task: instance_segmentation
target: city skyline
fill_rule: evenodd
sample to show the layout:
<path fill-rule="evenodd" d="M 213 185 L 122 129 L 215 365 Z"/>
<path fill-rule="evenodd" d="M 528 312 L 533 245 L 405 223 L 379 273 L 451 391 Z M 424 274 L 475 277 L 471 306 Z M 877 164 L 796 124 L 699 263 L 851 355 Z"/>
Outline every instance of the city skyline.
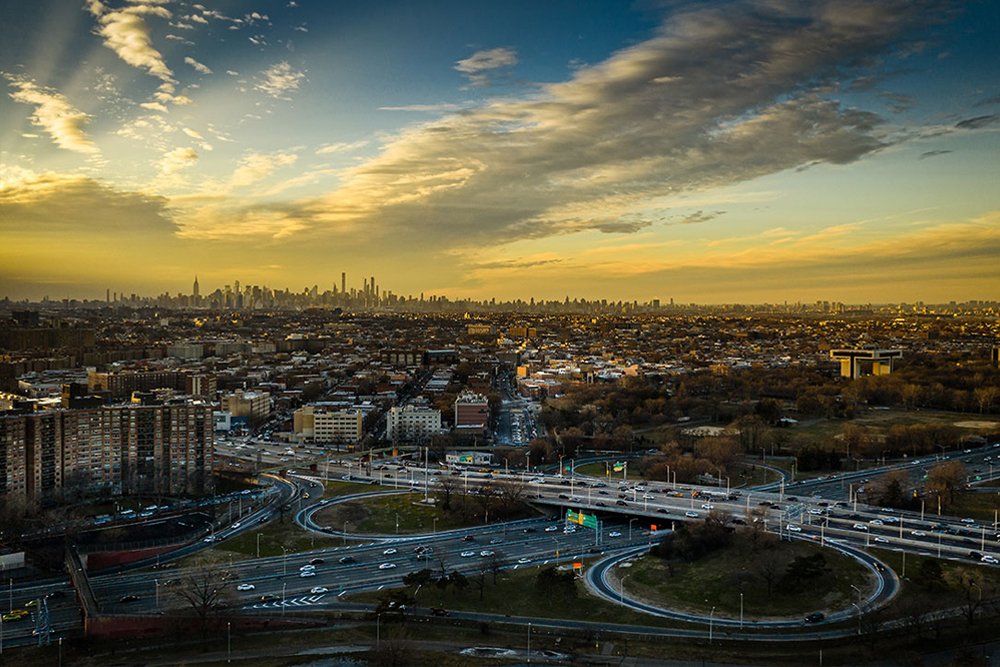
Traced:
<path fill-rule="evenodd" d="M 999 48 L 989 30 L 1000 18 L 993 3 L 891 2 L 594 4 L 474 6 L 441 1 L 419 7 L 264 1 L 251 6 L 154 0 L 68 2 L 53 0 L 18 6 L 0 29 L 0 293 L 14 299 L 102 299 L 107 289 L 142 294 L 189 292 L 193 275 L 214 289 L 240 277 L 248 285 L 341 286 L 341 274 L 375 276 L 397 294 L 440 294 L 452 299 L 578 298 L 695 303 L 830 301 L 877 303 L 995 300 L 1000 282 L 1000 195 L 996 191 L 1000 134 Z"/>

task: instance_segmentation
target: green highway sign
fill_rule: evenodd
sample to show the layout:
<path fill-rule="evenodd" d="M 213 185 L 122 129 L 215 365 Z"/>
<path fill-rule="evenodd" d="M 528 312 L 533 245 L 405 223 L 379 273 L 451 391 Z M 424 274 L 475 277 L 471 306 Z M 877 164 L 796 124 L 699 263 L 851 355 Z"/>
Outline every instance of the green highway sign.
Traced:
<path fill-rule="evenodd" d="M 598 526 L 596 515 L 591 515 L 569 509 L 567 509 L 566 516 L 566 520 L 569 522 L 576 523 L 596 530 Z"/>

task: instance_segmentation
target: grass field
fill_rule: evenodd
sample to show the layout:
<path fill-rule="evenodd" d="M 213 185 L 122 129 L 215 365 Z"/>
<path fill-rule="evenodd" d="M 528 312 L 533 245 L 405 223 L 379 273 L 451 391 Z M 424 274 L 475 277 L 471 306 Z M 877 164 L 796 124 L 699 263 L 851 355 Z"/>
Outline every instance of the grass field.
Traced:
<path fill-rule="evenodd" d="M 649 555 L 637 560 L 630 569 L 615 568 L 612 575 L 625 578 L 625 591 L 630 596 L 669 608 L 684 609 L 706 614 L 714 607 L 716 615 L 739 619 L 740 605 L 740 582 L 744 582 L 744 612 L 746 620 L 785 617 L 800 617 L 815 611 L 831 611 L 850 606 L 854 595 L 852 584 L 864 590 L 874 587 L 874 581 L 866 569 L 853 559 L 804 541 L 778 542 L 772 548 L 753 553 L 747 544 L 738 539 L 731 546 L 692 563 L 663 560 Z M 797 556 L 809 556 L 821 552 L 826 560 L 827 573 L 806 581 L 790 581 L 784 575 L 788 563 Z M 773 573 L 772 589 L 769 596 L 764 572 L 769 567 Z"/>
<path fill-rule="evenodd" d="M 315 523 L 342 528 L 346 521 L 349 532 L 376 534 L 408 534 L 465 527 L 479 524 L 464 522 L 457 516 L 430 505 L 417 504 L 424 496 L 419 493 L 411 493 L 365 498 L 336 504 L 319 511 L 314 516 Z"/>

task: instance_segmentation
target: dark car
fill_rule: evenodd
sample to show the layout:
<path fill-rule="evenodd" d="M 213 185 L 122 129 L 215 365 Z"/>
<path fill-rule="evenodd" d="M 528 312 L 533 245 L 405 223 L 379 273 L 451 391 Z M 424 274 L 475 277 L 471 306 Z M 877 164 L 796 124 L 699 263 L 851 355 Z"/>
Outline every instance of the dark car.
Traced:
<path fill-rule="evenodd" d="M 475 541 L 475 536 L 473 535 L 467 535 L 461 538 L 463 542 L 468 542 Z"/>
<path fill-rule="evenodd" d="M 357 562 L 355 557 L 351 556 L 345 556 L 339 559 L 339 564 L 348 564 L 355 563 Z"/>
<path fill-rule="evenodd" d="M 662 514 L 669 514 L 669 510 L 668 510 L 665 508 L 659 508 L 655 511 Z"/>
<path fill-rule="evenodd" d="M 279 597 L 275 594 L 265 594 L 260 597 L 261 602 L 274 602 L 278 601 Z"/>
<path fill-rule="evenodd" d="M 445 617 L 450 616 L 450 612 L 448 610 L 441 608 L 431 608 L 430 613 L 434 616 L 438 616 Z"/>
<path fill-rule="evenodd" d="M 127 594 L 119 597 L 119 602 L 124 603 L 134 602 L 140 599 L 138 595 L 132 594 Z"/>
<path fill-rule="evenodd" d="M 805 623 L 820 623 L 825 619 L 825 615 L 821 612 L 815 612 L 810 614 L 805 617 Z"/>
<path fill-rule="evenodd" d="M 970 551 L 968 554 L 968 558 L 978 561 L 982 559 L 982 554 L 976 551 Z"/>
<path fill-rule="evenodd" d="M 627 506 L 627 505 L 626 501 L 622 500 L 618 500 L 617 502 L 616 500 L 616 505 L 621 506 Z"/>
<path fill-rule="evenodd" d="M 313 565 L 317 565 L 325 563 L 325 560 L 321 558 L 314 558 L 309 561 L 309 564 Z"/>

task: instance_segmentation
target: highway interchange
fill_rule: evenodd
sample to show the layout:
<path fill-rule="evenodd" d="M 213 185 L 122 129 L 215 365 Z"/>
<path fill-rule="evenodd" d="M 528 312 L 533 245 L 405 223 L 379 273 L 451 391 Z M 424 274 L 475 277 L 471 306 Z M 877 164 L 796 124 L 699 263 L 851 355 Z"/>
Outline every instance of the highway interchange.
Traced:
<path fill-rule="evenodd" d="M 540 519 L 414 536 L 351 534 L 349 546 L 233 562 L 231 570 L 245 590 L 236 592 L 229 611 L 272 614 L 346 606 L 341 597 L 349 593 L 398 586 L 403 575 L 426 567 L 473 574 L 501 559 L 506 567 L 528 567 L 589 557 L 608 557 L 589 570 L 587 584 L 596 594 L 651 614 L 702 624 L 706 619 L 648 607 L 609 587 L 605 573 L 621 558 L 646 548 L 654 536 L 646 529 L 650 523 L 667 530 L 676 522 L 702 520 L 709 510 L 717 510 L 743 522 L 754 509 L 767 521 L 767 528 L 787 538 L 812 540 L 854 555 L 870 567 L 879 583 L 866 605 L 881 605 L 896 592 L 896 581 L 863 549 L 875 547 L 997 566 L 980 560 L 1000 553 L 996 526 L 936 514 L 882 509 L 858 502 L 854 486 L 896 467 L 918 475 L 939 461 L 934 457 L 822 479 L 748 490 L 648 482 L 627 482 L 574 475 L 567 478 L 524 471 L 516 473 L 462 471 L 456 476 L 474 492 L 478 486 L 506 479 L 526 482 L 531 501 L 561 514 L 566 507 L 592 512 L 604 519 L 600 534 L 583 527 L 565 534 L 563 523 Z M 282 495 L 275 503 L 214 534 L 217 542 L 198 542 L 161 557 L 161 564 L 202 551 L 276 517 L 279 503 L 292 507 L 295 520 L 304 529 L 328 535 L 341 535 L 334 527 L 316 525 L 311 517 L 331 500 L 321 501 L 323 479 L 348 479 L 382 485 L 372 491 L 394 491 L 392 485 L 432 491 L 437 480 L 458 471 L 382 461 L 383 470 L 332 461 L 313 472 L 293 473 L 287 481 L 272 475 Z M 186 568 L 150 569 L 155 563 L 147 562 L 98 573 L 90 579 L 103 613 L 150 613 L 179 607 L 171 589 L 190 572 Z M 77 631 L 81 622 L 72 587 L 64 579 L 8 586 L 6 606 L 18 608 L 47 594 L 52 626 L 57 634 Z M 30 622 L 3 623 L 7 644 L 32 642 Z M 945 455 L 980 467 L 996 450 L 993 446 Z M 856 612 L 849 608 L 827 616 L 826 624 L 836 623 Z M 772 626 L 756 623 L 755 628 L 801 627 L 800 619 Z M 431 548 L 433 554 L 418 560 L 417 547 Z M 732 621 L 715 618 L 713 623 L 724 626 Z M 127 596 L 137 596 L 136 601 L 120 602 Z M 314 573 L 303 577 L 304 567 Z"/>

